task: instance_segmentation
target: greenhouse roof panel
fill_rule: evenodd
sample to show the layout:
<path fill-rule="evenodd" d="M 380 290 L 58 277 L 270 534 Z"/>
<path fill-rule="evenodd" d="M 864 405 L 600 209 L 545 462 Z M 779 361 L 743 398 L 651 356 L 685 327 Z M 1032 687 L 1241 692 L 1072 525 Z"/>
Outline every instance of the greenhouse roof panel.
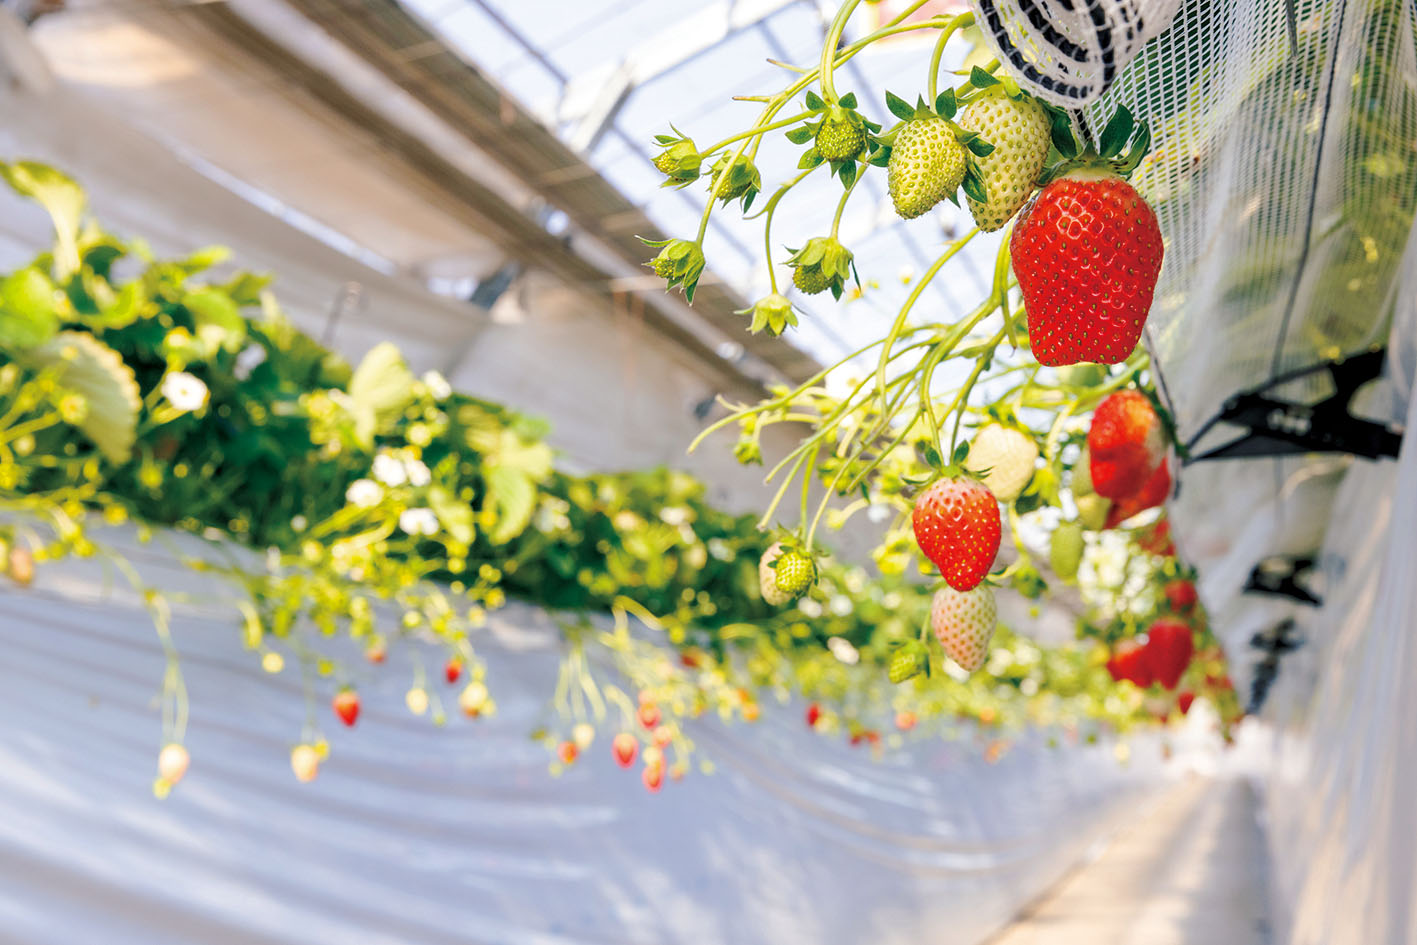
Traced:
<path fill-rule="evenodd" d="M 702 145 L 728 137 L 750 124 L 756 105 L 733 101 L 735 95 L 767 94 L 783 86 L 790 74 L 768 59 L 807 64 L 815 59 L 826 26 L 819 5 L 805 0 L 741 0 L 735 3 L 585 3 L 556 0 L 529 5 L 508 0 L 401 0 L 405 5 L 572 147 L 668 234 L 693 234 L 706 196 L 701 182 L 682 190 L 661 188 L 663 177 L 653 166 L 654 135 L 668 132 L 670 122 Z M 827 298 L 795 299 L 808 314 L 790 340 L 821 361 L 832 362 L 870 339 L 880 318 L 888 318 L 910 290 L 909 276 L 923 272 L 947 241 L 970 227 L 967 213 L 948 205 L 928 217 L 905 225 L 892 212 L 881 173 L 866 178 L 844 214 L 840 237 L 856 255 L 859 270 L 891 275 L 867 286 L 861 299 L 838 304 Z M 771 286 L 760 256 L 762 220 L 743 220 L 736 207 L 714 212 L 706 245 L 710 270 L 746 300 L 762 296 Z M 857 57 L 840 72 L 844 87 L 854 89 L 867 114 L 885 121 L 884 89 L 913 90 L 921 84 L 930 45 L 906 39 Z M 925 296 L 914 317 L 923 320 L 951 320 L 974 307 L 992 269 L 996 239 L 983 238 L 964 250 L 961 276 L 938 282 Z M 773 232 L 773 259 L 780 289 L 787 289 L 787 250 L 831 229 L 833 201 L 786 203 Z M 795 173 L 801 149 L 774 132 L 766 139 L 757 159 L 767 192 Z"/>

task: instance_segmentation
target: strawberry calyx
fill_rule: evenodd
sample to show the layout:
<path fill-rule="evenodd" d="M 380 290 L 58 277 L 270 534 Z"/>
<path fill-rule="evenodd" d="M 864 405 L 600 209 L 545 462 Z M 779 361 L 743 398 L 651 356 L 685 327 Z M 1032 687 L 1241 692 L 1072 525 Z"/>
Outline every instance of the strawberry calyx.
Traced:
<path fill-rule="evenodd" d="M 1040 187 L 1062 177 L 1087 177 L 1098 180 L 1110 176 L 1129 178 L 1149 151 L 1151 140 L 1149 128 L 1145 122 L 1137 122 L 1126 107 L 1119 105 L 1103 129 L 1095 149 L 1090 143 L 1080 150 L 1071 128 L 1071 120 L 1066 111 L 1046 105 L 1052 122 L 1051 133 L 1053 147 L 1062 158 L 1059 162 L 1045 169 L 1038 182 Z"/>

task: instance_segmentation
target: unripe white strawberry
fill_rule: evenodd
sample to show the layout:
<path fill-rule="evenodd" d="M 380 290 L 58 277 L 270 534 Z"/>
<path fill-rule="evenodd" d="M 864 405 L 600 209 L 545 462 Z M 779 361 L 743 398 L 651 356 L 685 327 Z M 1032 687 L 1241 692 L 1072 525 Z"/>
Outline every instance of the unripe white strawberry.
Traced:
<path fill-rule="evenodd" d="M 964 464 L 966 469 L 981 474 L 984 483 L 1000 502 L 1008 504 L 1016 500 L 1032 478 L 1039 451 L 1033 438 L 1020 430 L 992 422 L 979 430 L 971 443 L 969 452 Z"/>
<path fill-rule="evenodd" d="M 943 118 L 932 116 L 909 119 L 897 132 L 887 166 L 888 189 L 897 212 L 903 219 L 913 219 L 924 214 L 959 188 L 965 176 L 968 153 L 949 124 Z"/>
<path fill-rule="evenodd" d="M 992 153 L 977 159 L 988 201 L 984 203 L 968 197 L 968 206 L 980 230 L 990 232 L 1002 228 L 1024 204 L 1033 191 L 1049 151 L 1051 122 L 1044 108 L 1032 98 L 1011 98 L 999 86 L 995 88 L 965 108 L 959 119 L 961 128 L 977 132 L 980 137 L 994 146 Z"/>
<path fill-rule="evenodd" d="M 961 592 L 947 586 L 937 591 L 932 601 L 931 618 L 932 629 L 946 654 L 963 669 L 971 673 L 983 666 L 988 654 L 988 645 L 997 624 L 997 609 L 993 590 L 989 585 L 981 583 L 970 591 Z"/>

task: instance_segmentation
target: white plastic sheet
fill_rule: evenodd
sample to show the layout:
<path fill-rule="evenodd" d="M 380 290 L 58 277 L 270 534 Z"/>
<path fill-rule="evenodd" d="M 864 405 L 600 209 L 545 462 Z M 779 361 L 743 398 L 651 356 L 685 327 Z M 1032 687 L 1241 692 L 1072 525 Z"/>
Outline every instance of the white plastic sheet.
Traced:
<path fill-rule="evenodd" d="M 149 793 L 160 735 L 156 699 L 163 663 L 148 617 L 131 595 L 107 588 L 96 565 L 72 563 L 41 569 L 34 589 L 0 593 L 0 641 L 5 681 L 0 696 L 0 943 L 129 943 L 485 943 L 489 945 L 711 945 L 978 942 L 1052 881 L 1160 776 L 1155 750 L 1138 744 L 1130 767 L 1118 766 L 1109 747 L 1053 749 L 1026 737 L 992 767 L 983 761 L 982 742 L 919 739 L 874 764 L 861 749 L 807 732 L 800 706 L 768 707 L 755 727 L 697 723 L 691 733 L 720 768 L 714 776 L 693 775 L 653 796 L 610 759 L 607 734 L 561 779 L 547 775 L 547 755 L 525 735 L 542 720 L 557 658 L 556 634 L 544 613 L 519 604 L 504 611 L 478 648 L 489 660 L 498 716 L 473 722 L 455 716 L 443 730 L 407 714 L 401 697 L 411 680 L 410 647 L 397 647 L 378 670 L 352 659 L 365 708 L 356 730 L 346 732 L 328 713 L 329 683 L 315 711 L 334 748 L 316 783 L 297 784 L 286 761 L 304 715 L 297 675 L 264 675 L 240 644 L 236 620 L 218 606 L 179 607 L 174 633 L 193 698 L 188 776 L 164 803 Z M 206 595 L 167 556 L 148 548 L 132 552 L 150 581 Z"/>
<path fill-rule="evenodd" d="M 1322 609 L 1295 608 L 1293 614 L 1305 646 L 1283 660 L 1268 711 L 1278 725 L 1268 796 L 1276 889 L 1285 923 L 1276 941 L 1304 945 L 1362 945 L 1417 942 L 1417 844 L 1417 729 L 1411 722 L 1417 715 L 1417 644 L 1412 640 L 1417 603 L 1417 445 L 1410 432 L 1417 423 L 1417 399 L 1412 398 L 1413 365 L 1417 362 L 1417 242 L 1411 242 L 1403 269 L 1386 379 L 1375 393 L 1376 401 L 1410 403 L 1404 447 L 1398 462 L 1356 463 L 1339 486 L 1320 562 L 1324 603 Z"/>

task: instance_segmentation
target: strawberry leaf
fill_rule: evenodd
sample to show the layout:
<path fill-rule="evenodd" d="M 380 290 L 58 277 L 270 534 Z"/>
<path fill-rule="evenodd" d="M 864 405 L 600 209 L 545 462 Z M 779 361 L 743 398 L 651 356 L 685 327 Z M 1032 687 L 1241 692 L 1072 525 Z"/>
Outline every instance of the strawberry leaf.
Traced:
<path fill-rule="evenodd" d="M 1099 154 L 1105 158 L 1111 158 L 1120 154 L 1131 135 L 1135 125 L 1133 118 L 1125 106 L 1118 106 L 1112 117 L 1102 131 L 1099 141 Z"/>
<path fill-rule="evenodd" d="M 808 90 L 805 97 L 806 107 L 811 110 L 821 110 L 825 107 L 825 103 L 815 92 Z"/>
<path fill-rule="evenodd" d="M 889 111 L 897 117 L 906 121 L 911 120 L 915 115 L 915 109 L 902 99 L 887 90 L 886 95 L 886 103 Z"/>
<path fill-rule="evenodd" d="M 999 84 L 999 80 L 981 67 L 976 65 L 972 69 L 970 76 L 970 83 L 977 88 L 983 89 L 995 85 Z"/>
<path fill-rule="evenodd" d="M 889 162 L 891 151 L 891 147 L 883 145 L 871 156 L 867 163 L 873 166 L 882 167 L 886 166 Z"/>
<path fill-rule="evenodd" d="M 837 172 L 844 186 L 849 189 L 856 181 L 858 164 L 853 160 L 844 162 Z"/>
<path fill-rule="evenodd" d="M 952 457 L 952 465 L 962 465 L 969 453 L 970 445 L 968 441 L 964 441 L 957 446 Z"/>
<path fill-rule="evenodd" d="M 839 104 L 844 108 L 849 109 L 855 109 L 857 102 L 854 92 L 849 92 L 839 100 Z"/>
<path fill-rule="evenodd" d="M 963 182 L 963 188 L 967 196 L 980 203 L 987 203 L 987 193 L 982 180 L 975 166 L 972 161 Z"/>
<path fill-rule="evenodd" d="M 813 138 L 815 129 L 808 125 L 804 125 L 791 129 L 786 132 L 786 136 L 792 143 L 800 145 L 805 143 Z"/>
<path fill-rule="evenodd" d="M 798 168 L 803 170 L 816 167 L 821 164 L 824 160 L 815 147 L 805 151 L 799 161 Z"/>
<path fill-rule="evenodd" d="M 654 140 L 659 144 L 665 146 L 671 145 L 679 140 L 669 135 L 659 134 L 654 136 Z"/>
<path fill-rule="evenodd" d="M 862 117 L 862 125 L 869 131 L 873 133 L 880 131 L 882 126 L 878 123 L 869 120 Z"/>
<path fill-rule="evenodd" d="M 1026 514 L 1040 507 L 1043 503 L 1042 496 L 1036 492 L 1030 492 L 1021 496 L 1015 501 L 1014 506 L 1015 511 L 1019 514 Z"/>
<path fill-rule="evenodd" d="M 1070 160 L 1076 157 L 1078 153 L 1078 148 L 1076 140 L 1073 135 L 1069 120 L 1066 114 L 1060 110 L 1052 111 L 1051 139 L 1054 147 L 1065 160 Z"/>
<path fill-rule="evenodd" d="M 954 88 L 948 88 L 938 95 L 935 101 L 935 111 L 942 117 L 946 119 L 951 119 L 955 116 L 957 109 L 957 105 Z"/>
<path fill-rule="evenodd" d="M 926 440 L 921 440 L 916 444 L 924 463 L 933 469 L 939 470 L 943 465 L 942 457 L 939 451 L 933 444 Z"/>
<path fill-rule="evenodd" d="M 965 142 L 964 142 L 969 151 L 978 157 L 985 157 L 992 153 L 995 149 L 994 145 L 975 135 Z"/>

